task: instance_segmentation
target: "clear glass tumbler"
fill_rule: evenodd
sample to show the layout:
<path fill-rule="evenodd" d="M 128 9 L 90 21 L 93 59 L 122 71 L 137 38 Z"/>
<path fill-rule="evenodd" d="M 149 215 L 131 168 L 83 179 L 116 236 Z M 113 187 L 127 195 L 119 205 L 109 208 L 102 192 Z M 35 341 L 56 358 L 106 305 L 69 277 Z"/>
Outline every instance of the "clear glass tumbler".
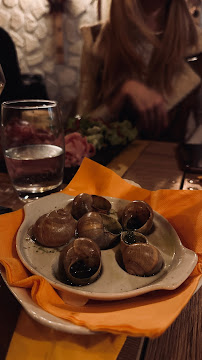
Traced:
<path fill-rule="evenodd" d="M 27 201 L 38 198 L 42 196 L 47 195 L 54 191 L 58 191 L 63 181 L 64 161 L 64 131 L 59 109 L 57 102 L 46 100 L 21 100 L 17 101 L 10 101 L 2 103 L 1 112 L 1 138 L 4 155 L 8 173 L 20 199 Z"/>

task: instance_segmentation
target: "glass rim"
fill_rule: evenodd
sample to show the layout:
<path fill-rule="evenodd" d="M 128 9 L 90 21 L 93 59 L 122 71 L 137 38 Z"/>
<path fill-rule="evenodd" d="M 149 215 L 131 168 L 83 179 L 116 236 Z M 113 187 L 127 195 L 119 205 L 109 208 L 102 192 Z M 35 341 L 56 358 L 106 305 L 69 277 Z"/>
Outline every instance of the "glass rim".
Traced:
<path fill-rule="evenodd" d="M 22 109 L 24 110 L 39 109 L 46 109 L 52 107 L 56 107 L 58 103 L 54 100 L 35 99 L 25 99 L 21 100 L 16 100 L 4 101 L 2 104 L 2 108 Z"/>

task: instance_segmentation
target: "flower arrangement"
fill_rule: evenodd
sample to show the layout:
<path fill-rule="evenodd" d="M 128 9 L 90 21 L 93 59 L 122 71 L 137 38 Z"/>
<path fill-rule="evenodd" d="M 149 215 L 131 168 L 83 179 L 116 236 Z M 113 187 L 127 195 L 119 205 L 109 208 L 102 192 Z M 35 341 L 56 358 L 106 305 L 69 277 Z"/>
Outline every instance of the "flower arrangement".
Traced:
<path fill-rule="evenodd" d="M 116 122 L 106 123 L 100 119 L 94 119 L 77 116 L 72 118 L 68 118 L 65 128 L 65 167 L 67 168 L 78 167 L 81 163 L 84 157 L 88 157 L 90 158 L 94 156 L 105 148 L 106 149 L 112 148 L 117 146 L 124 146 L 137 137 L 137 130 L 127 119 L 122 122 Z M 57 138 L 55 139 L 48 129 L 38 129 L 31 125 L 26 121 L 15 118 L 14 120 L 14 128 L 8 125 L 6 129 L 13 146 L 17 146 L 19 143 L 26 145 L 27 141 L 32 144 L 46 143 L 55 143 L 57 146 Z"/>
<path fill-rule="evenodd" d="M 126 146 L 130 142 L 136 138 L 137 134 L 137 129 L 132 125 L 130 121 L 126 120 L 119 122 L 115 122 L 107 123 L 100 119 L 94 119 L 86 117 L 81 117 L 77 115 L 76 117 L 68 119 L 65 128 L 66 135 L 65 138 L 65 149 L 66 155 L 65 162 L 65 166 L 68 167 L 76 166 L 80 165 L 84 157 L 91 157 L 95 155 L 97 151 L 99 151 L 107 147 L 113 147 L 118 145 L 122 146 Z"/>
<path fill-rule="evenodd" d="M 74 133 L 70 133 L 65 136 L 65 167 L 79 166 L 81 162 L 84 157 L 91 157 L 95 155 L 96 151 L 94 145 L 88 142 L 87 139 L 77 132 L 72 132 Z"/>

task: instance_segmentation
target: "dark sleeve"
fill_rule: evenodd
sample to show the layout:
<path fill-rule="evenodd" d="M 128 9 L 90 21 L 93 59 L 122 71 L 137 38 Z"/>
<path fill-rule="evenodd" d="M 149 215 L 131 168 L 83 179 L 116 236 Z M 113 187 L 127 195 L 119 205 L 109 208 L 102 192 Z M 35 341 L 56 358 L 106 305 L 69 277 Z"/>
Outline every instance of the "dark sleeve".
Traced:
<path fill-rule="evenodd" d="M 10 100 L 21 99 L 22 97 L 22 93 L 23 87 L 22 83 L 20 70 L 17 55 L 15 45 L 13 41 L 9 35 L 4 29 L 0 28 L 0 63 L 2 67 L 6 81 L 6 84 L 0 97 L 0 104 L 4 101 Z"/>

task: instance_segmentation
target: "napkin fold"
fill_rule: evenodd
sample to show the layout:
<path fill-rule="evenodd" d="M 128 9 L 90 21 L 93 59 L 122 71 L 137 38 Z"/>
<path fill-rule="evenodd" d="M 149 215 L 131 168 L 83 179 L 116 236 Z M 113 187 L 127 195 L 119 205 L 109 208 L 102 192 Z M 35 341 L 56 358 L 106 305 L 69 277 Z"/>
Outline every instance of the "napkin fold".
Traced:
<path fill-rule="evenodd" d="M 112 171 L 89 159 L 85 158 L 75 176 L 63 192 L 73 196 L 83 192 L 132 200 L 145 200 L 158 212 L 166 218 L 176 230 L 184 246 L 193 250 L 198 254 L 198 263 L 191 275 L 180 287 L 172 291 L 162 290 L 125 300 L 108 302 L 100 301 L 91 301 L 82 307 L 65 304 L 58 294 L 48 282 L 39 276 L 29 274 L 20 261 L 15 250 L 15 235 L 23 219 L 23 210 L 0 216 L 0 229 L 1 233 L 0 244 L 0 263 L 5 267 L 7 280 L 10 285 L 30 288 L 32 299 L 45 310 L 56 316 L 70 321 L 77 325 L 84 326 L 94 331 L 104 331 L 116 334 L 122 334 L 134 336 L 147 336 L 152 338 L 161 335 L 171 324 L 176 318 L 194 293 L 202 273 L 202 191 L 174 190 L 165 190 L 151 191 L 139 188 L 129 184 Z"/>

